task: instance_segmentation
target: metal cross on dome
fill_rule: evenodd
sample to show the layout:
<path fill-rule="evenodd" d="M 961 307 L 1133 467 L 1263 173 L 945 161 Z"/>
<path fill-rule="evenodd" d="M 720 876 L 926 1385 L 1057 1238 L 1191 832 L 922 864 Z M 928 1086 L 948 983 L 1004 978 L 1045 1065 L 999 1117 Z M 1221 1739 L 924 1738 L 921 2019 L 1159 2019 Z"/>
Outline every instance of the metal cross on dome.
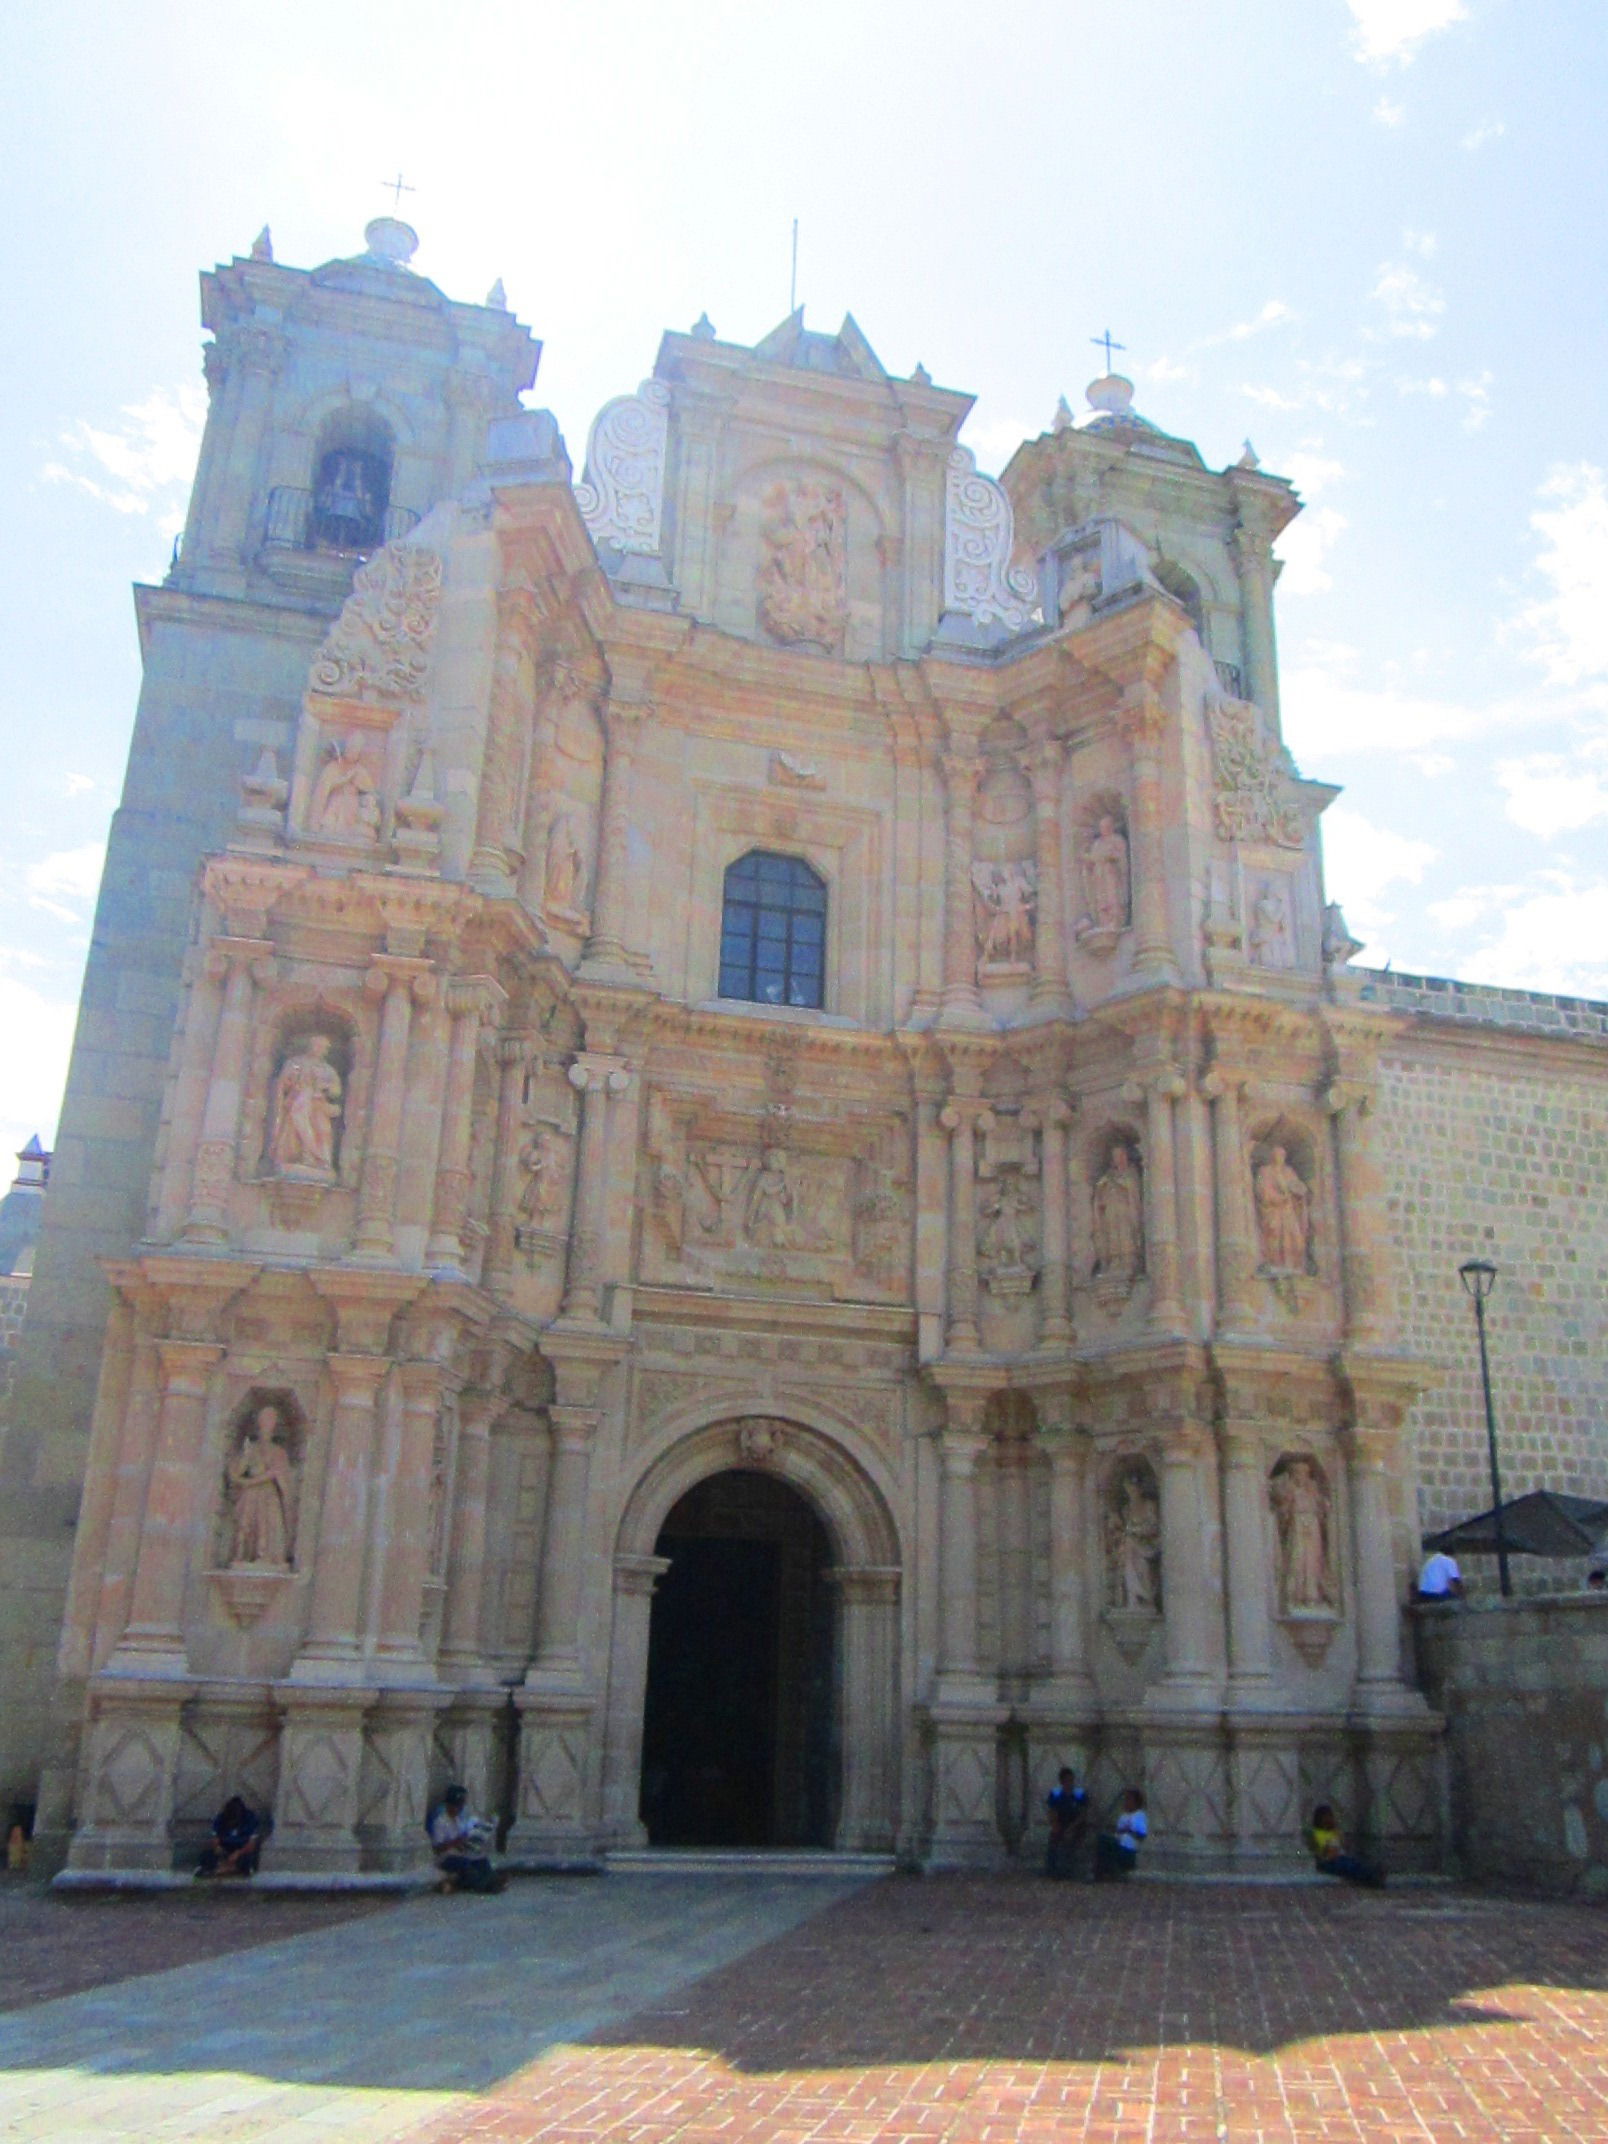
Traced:
<path fill-rule="evenodd" d="M 416 191 L 415 187 L 406 183 L 400 173 L 391 181 L 379 182 L 382 189 L 392 191 L 394 199 L 393 213 L 399 212 L 402 192 Z"/>
<path fill-rule="evenodd" d="M 1108 328 L 1102 335 L 1090 338 L 1091 342 L 1098 347 L 1103 347 L 1105 353 L 1107 375 L 1112 371 L 1112 351 L 1125 351 L 1126 346 L 1114 340 Z"/>

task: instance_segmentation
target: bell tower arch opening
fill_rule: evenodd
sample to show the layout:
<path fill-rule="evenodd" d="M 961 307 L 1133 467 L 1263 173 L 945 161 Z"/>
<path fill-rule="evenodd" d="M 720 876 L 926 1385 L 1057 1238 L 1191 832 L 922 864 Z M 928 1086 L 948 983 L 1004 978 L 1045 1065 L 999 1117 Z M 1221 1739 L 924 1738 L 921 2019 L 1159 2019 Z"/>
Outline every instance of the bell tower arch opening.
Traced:
<path fill-rule="evenodd" d="M 665 1563 L 652 1602 L 643 1724 L 640 1814 L 652 1846 L 825 1847 L 834 1841 L 840 1806 L 839 1688 L 832 1544 L 826 1527 L 807 1495 L 774 1474 L 734 1467 L 707 1476 L 679 1497 L 662 1524 L 653 1551 Z"/>

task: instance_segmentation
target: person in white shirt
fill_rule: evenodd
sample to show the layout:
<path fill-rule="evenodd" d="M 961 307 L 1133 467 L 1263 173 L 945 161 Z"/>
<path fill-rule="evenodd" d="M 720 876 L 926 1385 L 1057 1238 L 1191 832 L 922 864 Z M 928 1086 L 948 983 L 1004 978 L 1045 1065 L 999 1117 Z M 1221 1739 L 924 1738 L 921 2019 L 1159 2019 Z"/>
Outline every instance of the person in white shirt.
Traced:
<path fill-rule="evenodd" d="M 1095 1881 L 1123 1879 L 1130 1875 L 1137 1864 L 1140 1845 L 1148 1835 L 1148 1822 L 1144 1808 L 1144 1796 L 1136 1787 L 1124 1790 L 1113 1830 L 1096 1838 Z"/>
<path fill-rule="evenodd" d="M 1419 1575 L 1417 1591 L 1421 1600 L 1437 1600 L 1462 1597 L 1463 1585 L 1460 1569 L 1455 1559 L 1441 1551 L 1435 1551 L 1427 1557 Z"/>
<path fill-rule="evenodd" d="M 469 1810 L 466 1789 L 456 1785 L 448 1787 L 440 1803 L 430 1813 L 426 1825 L 444 1889 L 494 1893 L 504 1888 L 505 1879 L 493 1867 L 486 1850 L 490 1827 Z"/>

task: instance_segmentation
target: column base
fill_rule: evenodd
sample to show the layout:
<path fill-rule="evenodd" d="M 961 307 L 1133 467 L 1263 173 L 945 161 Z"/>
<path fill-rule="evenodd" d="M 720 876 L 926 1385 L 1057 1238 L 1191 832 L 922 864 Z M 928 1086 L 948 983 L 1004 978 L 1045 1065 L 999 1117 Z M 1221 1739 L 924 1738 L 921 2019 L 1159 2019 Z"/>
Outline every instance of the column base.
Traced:
<path fill-rule="evenodd" d="M 999 1730 L 1008 1717 L 1008 1708 L 995 1703 L 964 1704 L 945 1694 L 926 1711 L 925 1728 L 931 1772 L 932 1821 L 924 1860 L 929 1868 L 998 1868 L 1010 1859 L 998 1822 L 999 1766 Z"/>
<path fill-rule="evenodd" d="M 278 1686 L 284 1709 L 274 1833 L 265 1857 L 274 1868 L 303 1873 L 356 1873 L 363 1864 L 358 1829 L 364 1750 L 364 1715 L 372 1700 L 370 1692 L 349 1687 L 314 1690 L 291 1683 Z"/>
<path fill-rule="evenodd" d="M 196 1687 L 164 1679 L 142 1684 L 130 1678 L 109 1689 L 97 1681 L 89 1692 L 90 1717 L 80 1770 L 79 1823 L 68 1850 L 67 1866 L 76 1871 L 171 1871 L 174 1858 L 172 1824 L 181 1733 L 181 1709 Z"/>
<path fill-rule="evenodd" d="M 594 1724 L 599 1713 L 595 1697 L 589 1693 L 556 1694 L 529 1687 L 513 1693 L 519 1720 L 518 1778 L 514 1822 L 505 1848 L 510 1857 L 528 1861 L 573 1860 L 591 1855 L 596 1843 L 588 1809 L 594 1771 Z"/>

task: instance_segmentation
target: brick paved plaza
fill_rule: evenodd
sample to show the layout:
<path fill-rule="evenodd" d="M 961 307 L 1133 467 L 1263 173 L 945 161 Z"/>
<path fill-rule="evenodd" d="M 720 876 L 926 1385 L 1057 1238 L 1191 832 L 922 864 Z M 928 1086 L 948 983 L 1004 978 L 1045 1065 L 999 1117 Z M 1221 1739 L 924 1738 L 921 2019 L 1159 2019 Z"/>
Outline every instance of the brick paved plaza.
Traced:
<path fill-rule="evenodd" d="M 1054 1887 L 1028 1879 L 899 1878 L 862 1889 L 759 1878 L 639 1877 L 521 1883 L 500 1900 L 430 1899 L 358 1912 L 325 1904 L 240 1897 L 160 1902 L 4 1900 L 8 1962 L 56 1987 L 129 1975 L 94 1992 L 43 2000 L 0 2021 L 0 2137 L 226 2138 L 233 2144 L 313 2144 L 316 2139 L 544 2140 L 544 2144 L 1032 2144 L 1398 2140 L 1608 2140 L 1608 1918 L 1602 1911 L 1425 1887 L 1370 1895 L 1319 1887 Z M 165 1972 L 177 1948 L 196 1962 Z"/>

